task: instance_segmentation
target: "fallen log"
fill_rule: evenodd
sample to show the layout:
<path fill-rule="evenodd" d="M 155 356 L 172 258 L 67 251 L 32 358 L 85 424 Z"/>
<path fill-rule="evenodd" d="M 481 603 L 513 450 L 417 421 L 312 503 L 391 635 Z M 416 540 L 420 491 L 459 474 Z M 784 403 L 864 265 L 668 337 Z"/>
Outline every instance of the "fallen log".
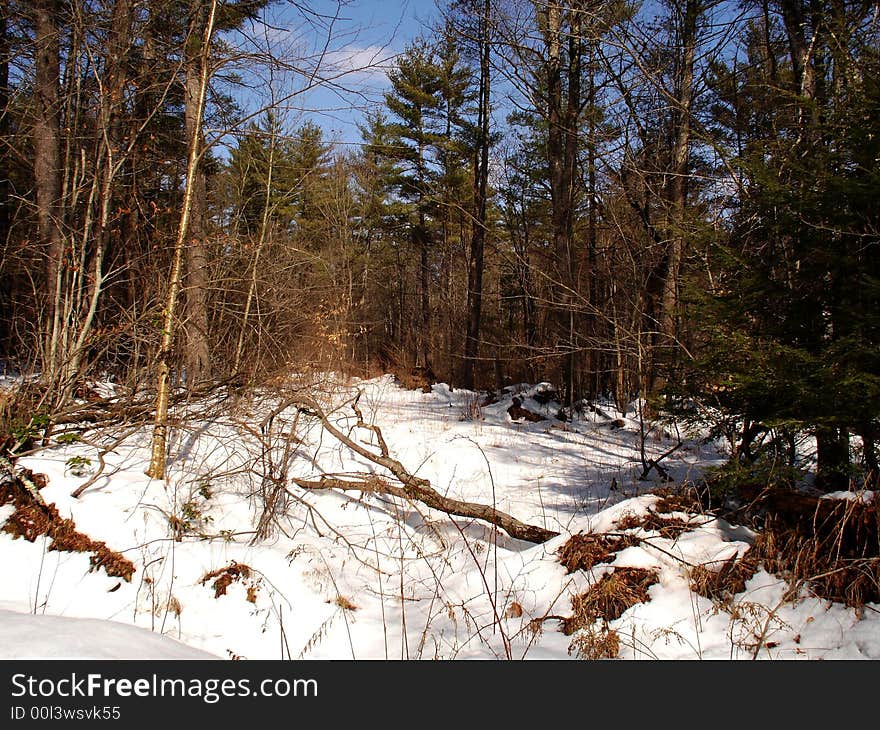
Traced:
<path fill-rule="evenodd" d="M 292 478 L 291 482 L 304 489 L 313 490 L 336 489 L 390 495 L 409 500 L 416 500 L 431 508 L 456 516 L 482 520 L 503 529 L 510 537 L 534 543 L 542 543 L 560 534 L 551 530 L 522 522 L 513 517 L 490 506 L 445 497 L 431 488 L 409 486 L 399 486 L 379 477 L 373 477 L 361 480 L 352 480 L 324 475 L 315 480 Z"/>
<path fill-rule="evenodd" d="M 453 515 L 481 520 L 500 528 L 513 538 L 535 543 L 542 543 L 560 534 L 551 530 L 522 522 L 514 517 L 491 506 L 459 500 L 443 496 L 432 487 L 429 480 L 417 476 L 408 471 L 403 464 L 391 456 L 380 427 L 365 422 L 357 404 L 360 394 L 356 397 L 351 406 L 358 420 L 354 427 L 365 429 L 374 433 L 380 450 L 378 454 L 356 442 L 333 424 L 321 406 L 312 397 L 297 394 L 291 402 L 317 417 L 326 431 L 343 444 L 369 461 L 389 471 L 400 484 L 396 484 L 377 475 L 364 478 L 346 479 L 335 476 L 323 475 L 316 479 L 292 478 L 292 482 L 301 488 L 314 490 L 335 489 L 385 494 L 420 502 L 431 508 Z"/>

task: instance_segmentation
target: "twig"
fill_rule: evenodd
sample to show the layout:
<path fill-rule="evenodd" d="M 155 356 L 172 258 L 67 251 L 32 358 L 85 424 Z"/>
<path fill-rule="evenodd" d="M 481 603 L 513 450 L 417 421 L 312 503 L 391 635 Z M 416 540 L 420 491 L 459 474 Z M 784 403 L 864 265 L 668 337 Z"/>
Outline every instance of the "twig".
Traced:
<path fill-rule="evenodd" d="M 364 423 L 355 398 L 354 409 L 358 419 L 357 427 L 366 428 L 376 435 L 380 451 L 379 455 L 364 447 L 345 434 L 331 422 L 319 404 L 309 396 L 297 395 L 290 402 L 302 404 L 319 418 L 325 430 L 350 449 L 371 462 L 386 469 L 395 477 L 399 484 L 394 484 L 378 476 L 355 480 L 343 479 L 323 475 L 318 479 L 291 479 L 292 482 L 304 489 L 340 489 L 393 495 L 404 499 L 419 501 L 430 507 L 451 515 L 479 519 L 502 529 L 512 537 L 534 543 L 542 543 L 560 534 L 552 530 L 524 523 L 513 517 L 490 506 L 445 497 L 432 488 L 429 480 L 416 476 L 406 469 L 401 462 L 391 457 L 387 444 L 378 426 Z"/>

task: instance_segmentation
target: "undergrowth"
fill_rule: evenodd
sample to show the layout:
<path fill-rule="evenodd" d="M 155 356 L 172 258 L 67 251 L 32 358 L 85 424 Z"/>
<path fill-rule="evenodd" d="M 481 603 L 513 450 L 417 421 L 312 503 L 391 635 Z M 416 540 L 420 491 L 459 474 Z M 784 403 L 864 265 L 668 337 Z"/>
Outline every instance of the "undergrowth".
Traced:
<path fill-rule="evenodd" d="M 586 592 L 572 597 L 571 602 L 573 615 L 563 620 L 562 630 L 564 634 L 569 635 L 592 624 L 599 619 L 607 622 L 617 619 L 627 610 L 637 604 L 649 601 L 648 588 L 659 581 L 655 570 L 626 567 L 621 567 L 604 576 Z"/>
<path fill-rule="evenodd" d="M 12 504 L 16 510 L 6 521 L 1 530 L 16 538 L 20 537 L 32 543 L 41 535 L 47 535 L 52 541 L 47 550 L 71 552 L 91 553 L 89 559 L 91 572 L 102 568 L 108 575 L 130 581 L 135 571 L 135 565 L 119 553 L 110 549 L 104 542 L 95 540 L 77 531 L 74 521 L 69 518 L 62 518 L 54 505 L 38 503 L 28 490 L 15 480 L 9 480 L 0 484 L 0 505 Z M 39 487 L 46 486 L 45 476 L 29 474 L 28 478 Z"/>
<path fill-rule="evenodd" d="M 200 584 L 204 585 L 213 580 L 212 587 L 214 591 L 215 599 L 227 594 L 227 589 L 235 582 L 239 582 L 246 587 L 246 600 L 252 603 L 256 603 L 260 583 L 252 579 L 252 569 L 246 564 L 231 561 L 229 565 L 206 573 L 200 580 Z"/>
<path fill-rule="evenodd" d="M 640 544 L 638 539 L 628 535 L 575 534 L 559 550 L 560 561 L 566 568 L 568 573 L 572 573 L 578 570 L 590 570 L 596 565 L 603 563 L 611 562 L 616 553 L 625 548 Z"/>

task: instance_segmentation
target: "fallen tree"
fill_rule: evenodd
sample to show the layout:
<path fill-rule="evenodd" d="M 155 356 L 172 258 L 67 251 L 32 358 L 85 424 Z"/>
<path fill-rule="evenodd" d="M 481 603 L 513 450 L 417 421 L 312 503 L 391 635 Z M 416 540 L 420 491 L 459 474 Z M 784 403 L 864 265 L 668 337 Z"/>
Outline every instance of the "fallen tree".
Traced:
<path fill-rule="evenodd" d="M 542 543 L 560 534 L 552 530 L 522 522 L 514 517 L 491 506 L 449 498 L 436 491 L 428 480 L 413 474 L 400 462 L 392 457 L 380 427 L 365 422 L 358 406 L 359 394 L 350 405 L 357 419 L 354 427 L 370 431 L 375 435 L 380 453 L 366 448 L 341 431 L 330 419 L 319 403 L 312 397 L 305 395 L 295 395 L 289 403 L 298 407 L 305 413 L 319 419 L 324 429 L 341 443 L 370 462 L 388 471 L 394 480 L 374 474 L 343 476 L 325 474 L 315 479 L 291 478 L 291 482 L 304 489 L 314 490 L 335 489 L 388 495 L 420 502 L 431 508 L 456 516 L 480 520 L 498 527 L 514 538 L 534 543 Z"/>

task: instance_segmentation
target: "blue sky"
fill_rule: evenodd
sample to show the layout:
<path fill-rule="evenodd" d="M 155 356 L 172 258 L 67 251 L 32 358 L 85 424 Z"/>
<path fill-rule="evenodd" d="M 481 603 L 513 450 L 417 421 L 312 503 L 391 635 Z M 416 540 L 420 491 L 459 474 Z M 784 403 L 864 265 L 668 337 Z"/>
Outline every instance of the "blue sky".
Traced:
<path fill-rule="evenodd" d="M 262 23 L 252 24 L 233 40 L 248 49 L 262 48 L 289 65 L 287 69 L 269 75 L 267 71 L 245 70 L 245 85 L 234 92 L 241 105 L 252 112 L 281 98 L 283 125 L 292 130 L 308 119 L 324 128 L 326 138 L 345 144 L 357 143 L 359 135 L 356 125 L 366 108 L 380 101 L 387 84 L 385 73 L 396 54 L 401 52 L 411 40 L 426 30 L 438 14 L 434 0 L 410 0 L 403 2 L 388 0 L 314 0 L 305 2 L 312 14 L 304 14 L 301 9 L 286 0 L 280 0 L 265 10 Z M 330 82 L 304 93 L 300 93 L 318 59 L 322 59 L 320 74 Z"/>

